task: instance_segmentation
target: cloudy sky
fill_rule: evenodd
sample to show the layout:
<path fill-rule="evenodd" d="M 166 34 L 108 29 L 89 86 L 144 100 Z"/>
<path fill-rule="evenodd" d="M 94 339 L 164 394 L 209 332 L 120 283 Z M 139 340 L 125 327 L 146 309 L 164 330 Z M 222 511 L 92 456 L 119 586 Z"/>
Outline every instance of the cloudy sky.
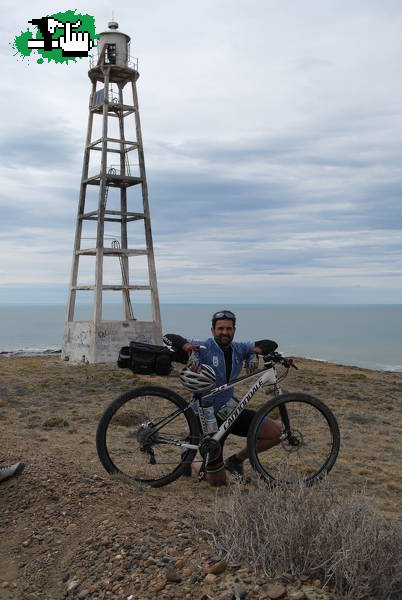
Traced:
<path fill-rule="evenodd" d="M 133 2 L 79 2 L 80 11 L 94 15 L 97 33 L 106 29 L 112 5 L 121 30 L 132 36 L 131 53 L 140 59 L 138 88 L 160 298 L 162 302 L 264 303 L 402 303 L 402 3 L 394 0 L 137 0 Z M 10 46 L 15 36 L 26 29 L 28 20 L 77 6 L 63 3 L 3 0 L 0 53 L 2 69 L 0 195 L 0 302 L 65 302 L 68 287 L 90 91 L 87 59 L 66 64 L 37 64 L 35 60 L 18 60 Z"/>

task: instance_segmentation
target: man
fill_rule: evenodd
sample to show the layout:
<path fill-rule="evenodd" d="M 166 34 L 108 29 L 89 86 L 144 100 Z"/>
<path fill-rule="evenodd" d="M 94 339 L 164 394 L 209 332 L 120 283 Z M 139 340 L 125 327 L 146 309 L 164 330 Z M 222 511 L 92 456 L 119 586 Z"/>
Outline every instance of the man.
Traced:
<path fill-rule="evenodd" d="M 16 475 L 20 474 L 24 469 L 24 463 L 20 462 L 18 462 L 14 464 L 13 465 L 4 467 L 0 466 L 0 482 L 5 481 Z"/>
<path fill-rule="evenodd" d="M 258 368 L 258 354 L 264 354 L 263 349 L 258 344 L 264 345 L 264 339 L 260 342 L 233 342 L 236 328 L 236 318 L 233 312 L 227 309 L 213 313 L 211 332 L 213 337 L 205 341 L 193 340 L 189 341 L 179 336 L 172 334 L 166 336 L 175 347 L 191 352 L 199 344 L 207 348 L 198 350 L 196 358 L 191 361 L 190 368 L 198 373 L 201 364 L 208 365 L 214 369 L 216 377 L 216 387 L 221 386 L 237 378 L 245 361 L 246 372 L 250 374 Z M 224 463 L 222 455 L 215 461 L 207 465 L 207 481 L 214 486 L 226 485 L 226 470 L 243 483 L 247 481 L 244 475 L 243 462 L 248 456 L 247 447 L 229 457 Z M 264 451 L 279 443 L 280 439 L 280 424 L 268 418 L 261 429 L 257 446 L 257 451 Z M 247 437 L 249 427 L 255 414 L 255 410 L 245 409 L 232 426 L 230 433 L 243 437 Z M 215 394 L 212 398 L 215 414 L 219 426 L 225 418 L 220 418 L 219 412 L 232 397 L 233 387 Z"/>

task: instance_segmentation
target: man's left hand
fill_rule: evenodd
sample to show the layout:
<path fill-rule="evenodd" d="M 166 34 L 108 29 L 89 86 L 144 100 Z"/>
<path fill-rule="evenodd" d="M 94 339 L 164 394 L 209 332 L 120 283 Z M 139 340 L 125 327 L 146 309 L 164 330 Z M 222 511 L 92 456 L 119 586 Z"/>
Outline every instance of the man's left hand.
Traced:
<path fill-rule="evenodd" d="M 256 354 L 252 354 L 252 356 L 247 359 L 245 367 L 246 371 L 247 374 L 251 374 L 258 369 L 259 363 L 259 358 Z"/>

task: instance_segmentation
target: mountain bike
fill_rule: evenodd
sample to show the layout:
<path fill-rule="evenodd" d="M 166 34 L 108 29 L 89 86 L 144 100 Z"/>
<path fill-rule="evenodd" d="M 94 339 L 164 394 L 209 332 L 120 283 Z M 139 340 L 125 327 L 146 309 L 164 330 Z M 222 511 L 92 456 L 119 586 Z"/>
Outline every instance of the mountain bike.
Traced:
<path fill-rule="evenodd" d="M 264 367 L 203 394 L 195 394 L 189 402 L 170 389 L 159 386 L 146 385 L 135 388 L 121 395 L 106 408 L 99 422 L 96 437 L 97 451 L 104 468 L 110 473 L 127 481 L 144 483 L 154 487 L 159 487 L 171 483 L 182 475 L 188 463 L 192 462 L 198 450 L 203 460 L 199 478 L 205 477 L 207 463 L 218 459 L 222 449 L 221 442 L 230 431 L 231 427 L 259 390 L 264 387 L 273 393 L 273 398 L 264 404 L 256 413 L 248 431 L 247 446 L 250 463 L 260 478 L 271 483 L 290 483 L 301 480 L 309 485 L 320 479 L 332 469 L 339 451 L 340 437 L 338 424 L 332 412 L 321 400 L 304 393 L 283 393 L 280 383 L 288 374 L 291 367 L 297 368 L 292 358 L 286 357 L 279 352 L 274 351 L 263 357 Z M 208 434 L 203 408 L 206 399 L 216 393 L 253 379 L 253 383 L 214 434 Z M 280 442 L 264 452 L 257 452 L 256 448 L 261 428 L 268 417 L 281 423 Z"/>

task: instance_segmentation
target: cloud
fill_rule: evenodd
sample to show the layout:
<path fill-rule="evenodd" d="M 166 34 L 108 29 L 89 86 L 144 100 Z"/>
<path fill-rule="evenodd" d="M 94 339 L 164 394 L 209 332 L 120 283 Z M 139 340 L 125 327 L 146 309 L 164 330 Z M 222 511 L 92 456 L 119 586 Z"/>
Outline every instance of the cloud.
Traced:
<path fill-rule="evenodd" d="M 402 7 L 390 0 L 380 5 L 370 2 L 302 3 L 253 0 L 249 3 L 172 1 L 168 4 L 154 0 L 151 12 L 148 3 L 138 2 L 135 17 L 126 5 L 119 6 L 121 29 L 132 35 L 132 54 L 140 54 L 140 77 L 138 86 L 159 287 L 162 300 L 249 301 L 250 295 L 264 301 L 400 302 L 402 205 L 400 159 L 402 84 L 397 76 L 402 45 L 400 34 Z M 88 113 L 89 82 L 86 61 L 67 66 L 16 62 L 5 39 L 25 28 L 33 9 L 26 1 L 7 11 L 0 51 L 4 72 L 0 102 L 3 115 L 0 170 L 1 244 L 0 287 L 30 285 L 37 290 L 68 286 Z M 85 10 L 96 17 L 97 30 L 102 30 L 110 17 L 107 7 L 85 5 Z M 132 244 L 141 244 L 141 221 L 132 226 Z M 139 210 L 138 188 L 129 191 L 129 203 Z M 45 13 L 55 8 L 47 1 L 34 10 Z M 127 119 L 127 137 L 134 136 L 134 120 Z M 91 203 L 96 206 L 98 189 L 90 189 Z M 85 236 L 94 237 L 94 229 L 86 225 Z M 101 118 L 94 116 L 98 132 Z M 85 276 L 90 276 L 90 266 L 85 266 Z"/>

